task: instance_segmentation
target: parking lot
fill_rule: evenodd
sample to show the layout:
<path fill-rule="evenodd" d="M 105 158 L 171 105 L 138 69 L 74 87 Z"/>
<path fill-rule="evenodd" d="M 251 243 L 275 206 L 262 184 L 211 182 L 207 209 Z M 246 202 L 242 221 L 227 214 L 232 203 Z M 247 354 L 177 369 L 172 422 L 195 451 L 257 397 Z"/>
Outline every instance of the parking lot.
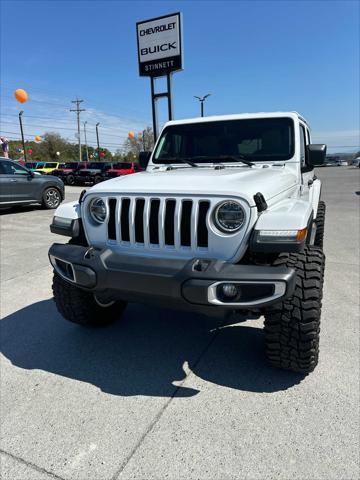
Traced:
<path fill-rule="evenodd" d="M 320 364 L 314 372 L 306 377 L 268 367 L 263 356 L 262 319 L 225 327 L 220 320 L 131 304 L 121 322 L 103 329 L 89 329 L 70 324 L 60 317 L 52 300 L 51 285 L 52 272 L 47 259 L 47 252 L 51 242 L 67 240 L 49 233 L 49 225 L 53 212 L 34 207 L 4 211 L 1 215 L 1 446 L 1 462 L 2 478 L 12 480 L 49 480 L 54 478 L 70 480 L 163 479 L 357 479 L 359 475 L 358 433 L 359 429 L 359 228 L 360 170 L 352 167 L 319 168 L 317 174 L 323 181 L 322 196 L 327 205 L 325 251 L 327 259 L 322 319 Z M 82 187 L 66 187 L 66 201 L 77 199 Z"/>

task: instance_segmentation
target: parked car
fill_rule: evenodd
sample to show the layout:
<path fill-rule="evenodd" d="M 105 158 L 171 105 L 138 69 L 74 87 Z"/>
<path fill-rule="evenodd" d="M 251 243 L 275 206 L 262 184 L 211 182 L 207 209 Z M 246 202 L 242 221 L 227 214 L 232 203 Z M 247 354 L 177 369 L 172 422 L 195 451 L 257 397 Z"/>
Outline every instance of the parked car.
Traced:
<path fill-rule="evenodd" d="M 47 209 L 57 208 L 64 198 L 64 185 L 62 181 L 56 177 L 49 176 L 37 175 L 30 170 L 14 161 L 0 157 L 0 206 L 5 207 L 38 203 Z"/>
<path fill-rule="evenodd" d="M 27 162 L 23 165 L 29 170 L 35 170 L 39 164 L 39 162 Z"/>
<path fill-rule="evenodd" d="M 106 179 L 113 178 L 118 176 L 132 174 L 141 171 L 141 169 L 140 165 L 136 162 L 125 162 L 121 163 L 117 163 L 113 164 L 113 168 L 108 170 L 106 173 Z"/>
<path fill-rule="evenodd" d="M 360 157 L 358 157 L 354 159 L 352 164 L 356 167 L 360 168 Z"/>
<path fill-rule="evenodd" d="M 96 184 L 101 182 L 106 179 L 106 172 L 113 168 L 113 163 L 107 162 L 89 162 L 86 168 L 80 170 L 75 173 L 75 185 L 83 185 L 87 183 L 92 184 Z"/>
<path fill-rule="evenodd" d="M 114 178 L 88 189 L 78 202 L 65 203 L 56 210 L 51 227 L 52 232 L 71 237 L 70 243 L 54 243 L 49 250 L 49 258 L 54 269 L 53 290 L 56 306 L 63 317 L 72 322 L 84 325 L 108 324 L 120 318 L 128 302 L 141 302 L 211 315 L 232 317 L 231 322 L 265 317 L 264 343 L 267 359 L 272 366 L 306 374 L 314 370 L 318 362 L 321 307 L 325 262 L 323 248 L 325 205 L 321 198 L 321 182 L 313 168 L 324 163 L 327 145 L 311 143 L 309 126 L 304 118 L 295 112 L 227 115 L 166 122 L 152 153 L 142 151 L 139 161 L 146 172 Z"/>
<path fill-rule="evenodd" d="M 35 171 L 36 171 L 42 174 L 52 174 L 53 171 L 59 168 L 64 164 L 57 162 L 46 162 L 40 165 L 37 165 Z"/>
<path fill-rule="evenodd" d="M 78 171 L 87 168 L 88 164 L 87 162 L 70 162 L 62 165 L 61 168 L 55 169 L 51 174 L 57 176 L 63 180 L 63 182 L 69 185 L 74 185 L 75 183 L 75 176 Z"/>

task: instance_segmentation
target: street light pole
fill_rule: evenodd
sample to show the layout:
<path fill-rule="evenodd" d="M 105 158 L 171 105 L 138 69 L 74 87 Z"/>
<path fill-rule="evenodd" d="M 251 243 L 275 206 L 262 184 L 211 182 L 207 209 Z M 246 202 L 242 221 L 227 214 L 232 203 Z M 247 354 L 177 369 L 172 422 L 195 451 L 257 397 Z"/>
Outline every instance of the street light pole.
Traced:
<path fill-rule="evenodd" d="M 99 138 L 98 127 L 100 124 L 101 123 L 97 123 L 96 126 L 96 132 L 97 142 L 98 156 L 98 160 L 100 160 L 100 149 Z"/>
<path fill-rule="evenodd" d="M 25 162 L 27 161 L 25 145 L 23 129 L 22 120 L 22 116 L 24 112 L 22 111 L 20 111 L 19 114 L 19 120 L 21 133 L 23 149 Z"/>
<path fill-rule="evenodd" d="M 89 161 L 89 157 L 88 148 L 86 132 L 86 127 L 87 121 L 85 121 L 83 125 L 84 125 L 84 134 L 86 150 L 86 154 L 87 162 Z"/>
<path fill-rule="evenodd" d="M 200 103 L 201 118 L 202 117 L 204 116 L 204 101 L 207 100 L 205 99 L 211 95 L 210 93 L 204 96 L 205 97 L 194 96 L 194 98 L 198 99 Z"/>

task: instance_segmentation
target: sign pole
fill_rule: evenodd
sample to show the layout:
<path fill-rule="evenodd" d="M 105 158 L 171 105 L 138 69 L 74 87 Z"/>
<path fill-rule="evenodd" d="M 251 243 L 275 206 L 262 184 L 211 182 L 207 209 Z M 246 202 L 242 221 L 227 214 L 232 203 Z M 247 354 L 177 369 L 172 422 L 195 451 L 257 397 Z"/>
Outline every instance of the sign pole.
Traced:
<path fill-rule="evenodd" d="M 136 23 L 138 55 L 139 71 L 139 76 L 150 76 L 151 84 L 151 95 L 152 115 L 154 139 L 156 143 L 158 134 L 157 113 L 157 100 L 163 97 L 167 97 L 168 119 L 173 120 L 172 89 L 172 73 L 183 69 L 182 36 L 182 22 L 181 13 L 178 12 Z M 166 76 L 167 82 L 167 92 L 155 93 L 155 79 L 161 77 Z"/>
<path fill-rule="evenodd" d="M 151 92 L 152 112 L 153 131 L 154 139 L 154 145 L 157 139 L 157 114 L 156 109 L 157 105 L 156 104 L 155 85 L 155 80 L 153 76 L 150 77 L 151 81 Z"/>
<path fill-rule="evenodd" d="M 173 118 L 172 97 L 172 77 L 170 73 L 168 73 L 167 76 L 167 89 L 168 109 L 168 116 L 169 120 L 172 120 Z"/>

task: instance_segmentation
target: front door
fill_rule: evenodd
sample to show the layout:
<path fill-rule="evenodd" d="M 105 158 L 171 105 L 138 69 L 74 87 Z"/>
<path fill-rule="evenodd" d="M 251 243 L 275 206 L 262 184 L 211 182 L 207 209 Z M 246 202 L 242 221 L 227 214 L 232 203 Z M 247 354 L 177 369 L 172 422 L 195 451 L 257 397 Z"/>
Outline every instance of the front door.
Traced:
<path fill-rule="evenodd" d="M 311 195 L 312 191 L 312 185 L 314 177 L 314 170 L 312 166 L 310 166 L 307 160 L 307 154 L 306 147 L 309 142 L 308 136 L 306 134 L 305 126 L 300 123 L 300 160 L 301 164 L 302 184 L 301 191 L 302 195 Z"/>
<path fill-rule="evenodd" d="M 33 186 L 32 177 L 28 170 L 15 162 L 4 160 L 0 160 L 0 204 L 30 202 L 35 200 L 35 194 Z"/>

